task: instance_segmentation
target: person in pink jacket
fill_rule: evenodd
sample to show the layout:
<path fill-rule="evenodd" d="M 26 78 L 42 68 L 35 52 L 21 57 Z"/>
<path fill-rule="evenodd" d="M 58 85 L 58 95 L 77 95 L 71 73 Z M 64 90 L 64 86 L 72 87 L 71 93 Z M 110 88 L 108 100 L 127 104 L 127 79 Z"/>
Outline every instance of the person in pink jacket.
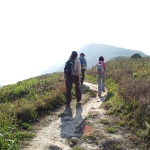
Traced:
<path fill-rule="evenodd" d="M 102 55 L 101 57 L 100 55 L 99 60 L 96 64 L 96 73 L 98 85 L 98 96 L 102 97 L 101 96 L 102 91 L 105 92 L 105 84 L 106 70 L 106 62 L 105 64 L 104 59 Z M 99 73 L 97 68 L 99 68 L 97 66 L 99 65 L 97 64 L 102 64 L 104 71 L 103 73 Z"/>

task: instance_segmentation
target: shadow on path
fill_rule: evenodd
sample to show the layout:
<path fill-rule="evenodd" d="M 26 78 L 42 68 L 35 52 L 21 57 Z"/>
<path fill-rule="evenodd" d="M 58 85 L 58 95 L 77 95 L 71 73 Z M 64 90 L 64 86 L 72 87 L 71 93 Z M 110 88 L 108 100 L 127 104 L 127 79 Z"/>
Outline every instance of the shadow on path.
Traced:
<path fill-rule="evenodd" d="M 62 138 L 67 138 L 78 137 L 78 138 L 82 136 L 82 129 L 84 126 L 84 121 L 82 117 L 82 114 L 83 110 L 81 104 L 82 103 L 77 103 L 76 105 L 76 109 L 74 117 L 72 116 L 72 112 L 71 108 L 66 108 L 63 113 L 61 119 L 61 133 L 60 133 Z"/>

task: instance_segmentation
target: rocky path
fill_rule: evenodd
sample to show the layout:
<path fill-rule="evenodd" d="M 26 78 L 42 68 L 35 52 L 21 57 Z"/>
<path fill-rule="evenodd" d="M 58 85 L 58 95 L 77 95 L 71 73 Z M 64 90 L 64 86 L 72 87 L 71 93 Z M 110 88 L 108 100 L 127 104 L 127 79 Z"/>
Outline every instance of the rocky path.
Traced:
<path fill-rule="evenodd" d="M 68 145 L 67 138 L 75 139 L 81 137 L 83 133 L 81 134 L 82 133 L 77 131 L 79 130 L 78 128 L 79 126 L 82 127 L 82 124 L 85 117 L 89 115 L 87 114 L 91 111 L 95 111 L 102 115 L 101 116 L 105 115 L 106 111 L 107 110 L 101 109 L 99 108 L 105 99 L 107 92 L 107 91 L 103 93 L 102 92 L 102 96 L 100 99 L 98 96 L 95 98 L 91 98 L 86 104 L 82 106 L 82 102 L 81 105 L 79 102 L 76 106 L 76 110 L 75 108 L 72 113 L 73 113 L 72 118 L 71 116 L 57 117 L 59 118 L 51 122 L 48 126 L 44 127 L 43 127 L 36 133 L 36 137 L 31 140 L 29 144 L 29 145 L 22 149 L 23 150 L 71 150 L 70 146 Z M 91 144 L 86 143 L 85 146 L 83 142 L 82 147 L 87 147 L 84 149 L 91 150 L 99 150 L 99 148 L 95 145 L 91 146 Z M 84 84 L 94 91 L 97 91 L 97 85 L 85 82 Z M 123 138 L 121 135 L 113 134 L 112 135 L 108 134 L 109 137 L 119 139 Z"/>

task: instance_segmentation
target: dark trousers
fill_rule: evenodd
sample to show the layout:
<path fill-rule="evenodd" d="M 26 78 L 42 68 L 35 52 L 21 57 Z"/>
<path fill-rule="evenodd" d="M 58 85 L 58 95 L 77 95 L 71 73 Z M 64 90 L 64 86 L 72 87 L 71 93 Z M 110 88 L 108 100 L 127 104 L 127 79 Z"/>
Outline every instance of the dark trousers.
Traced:
<path fill-rule="evenodd" d="M 85 77 L 85 69 L 81 69 L 82 78 L 81 79 L 81 84 L 83 84 Z"/>
<path fill-rule="evenodd" d="M 66 105 L 70 105 L 70 103 L 72 99 L 72 93 L 71 95 L 72 86 L 73 82 L 75 85 L 75 95 L 78 102 L 81 100 L 81 91 L 79 86 L 79 82 L 77 81 L 79 81 L 79 77 L 78 76 L 70 75 L 66 75 L 66 81 L 65 79 L 66 87 Z"/>

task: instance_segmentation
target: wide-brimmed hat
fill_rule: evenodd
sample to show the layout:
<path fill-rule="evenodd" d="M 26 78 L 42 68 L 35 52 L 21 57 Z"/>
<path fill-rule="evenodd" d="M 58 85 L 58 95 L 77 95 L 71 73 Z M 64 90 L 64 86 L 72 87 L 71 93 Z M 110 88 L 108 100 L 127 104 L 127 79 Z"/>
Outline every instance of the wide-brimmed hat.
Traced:
<path fill-rule="evenodd" d="M 79 55 L 85 56 L 84 53 L 82 53 Z"/>

